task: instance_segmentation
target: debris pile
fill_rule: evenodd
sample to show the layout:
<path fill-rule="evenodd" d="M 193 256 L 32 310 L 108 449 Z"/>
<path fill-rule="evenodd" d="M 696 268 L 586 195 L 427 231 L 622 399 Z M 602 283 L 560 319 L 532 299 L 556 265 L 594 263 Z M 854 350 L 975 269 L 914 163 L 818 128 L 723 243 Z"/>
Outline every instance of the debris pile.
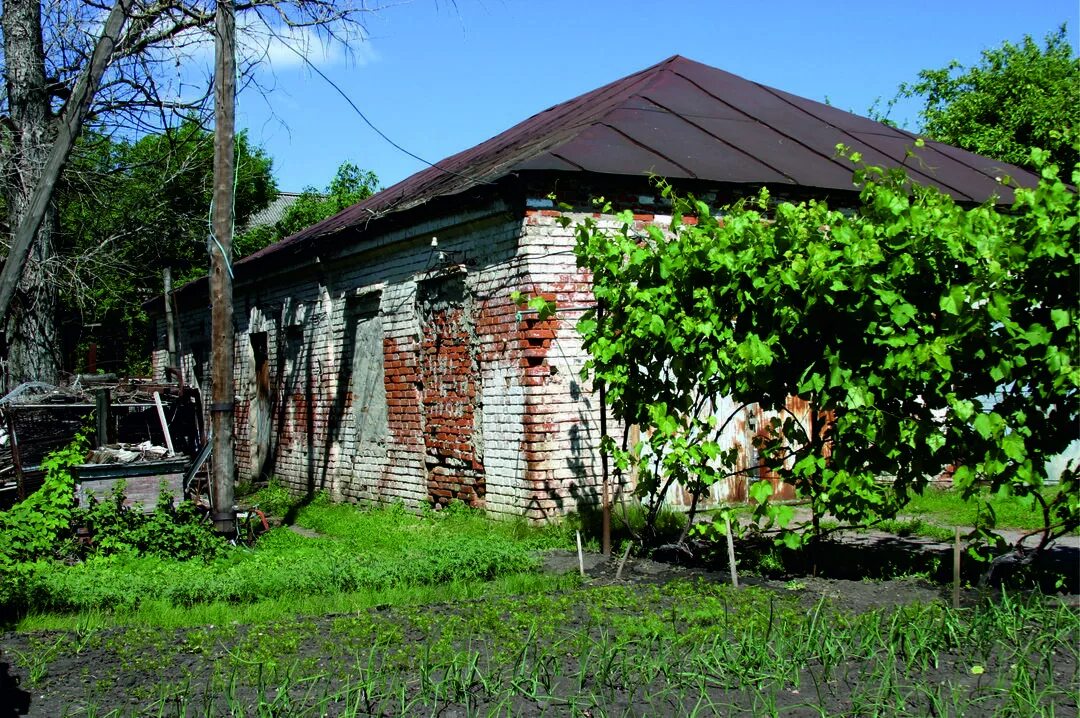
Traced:
<path fill-rule="evenodd" d="M 86 456 L 85 464 L 128 464 L 136 462 L 159 461 L 170 455 L 167 447 L 154 445 L 149 441 L 144 441 L 137 444 L 121 443 L 107 445 L 93 450 Z"/>
<path fill-rule="evenodd" d="M 158 462 L 175 458 L 184 462 L 199 453 L 205 444 L 201 398 L 198 391 L 191 387 L 142 379 L 119 379 L 109 375 L 80 375 L 67 386 L 56 386 L 40 382 L 25 382 L 0 399 L 0 509 L 9 506 L 39 488 L 44 474 L 39 465 L 50 452 L 68 446 L 78 432 L 86 434 L 95 448 L 87 458 L 85 465 Z"/>

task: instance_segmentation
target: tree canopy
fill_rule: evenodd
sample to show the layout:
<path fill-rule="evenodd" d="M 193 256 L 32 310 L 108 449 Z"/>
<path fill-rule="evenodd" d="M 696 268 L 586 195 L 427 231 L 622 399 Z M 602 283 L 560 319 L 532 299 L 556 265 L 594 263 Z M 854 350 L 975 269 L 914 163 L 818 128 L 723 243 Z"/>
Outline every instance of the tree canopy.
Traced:
<path fill-rule="evenodd" d="M 96 342 L 100 367 L 128 371 L 146 366 L 149 355 L 149 323 L 141 304 L 162 291 L 162 269 L 169 266 L 178 285 L 206 274 L 213 168 L 213 134 L 191 118 L 169 132 L 147 135 L 133 142 L 113 140 L 101 133 L 89 133 L 78 145 L 57 195 L 60 220 L 57 235 L 57 254 L 63 258 L 60 303 L 63 317 L 61 330 L 67 366 L 84 367 L 87 342 Z M 376 174 L 343 162 L 323 193 L 307 187 L 276 225 L 252 228 L 235 236 L 233 258 L 239 258 L 317 222 L 371 195 L 378 185 Z M 236 225 L 240 227 L 278 195 L 270 157 L 241 131 L 237 137 Z"/>
<path fill-rule="evenodd" d="M 585 370 L 606 384 L 614 413 L 625 425 L 640 424 L 645 438 L 640 446 L 608 446 L 620 468 L 637 465 L 641 492 L 658 505 L 673 478 L 696 495 L 741 469 L 719 438 L 731 416 L 713 414 L 726 396 L 738 407 L 754 402 L 777 413 L 760 445 L 762 463 L 810 500 L 815 517 L 827 512 L 845 522 L 864 523 L 893 515 L 936 475 L 950 470 L 955 485 L 973 499 L 986 489 L 1023 496 L 1044 511 L 1048 539 L 1080 526 L 1080 488 L 1076 465 L 1065 472 L 1061 492 L 1047 491 L 1045 462 L 1075 440 L 1080 419 L 1078 309 L 1080 302 L 1080 200 L 1060 179 L 1046 152 L 1035 150 L 1031 162 L 1043 175 L 1037 189 L 1018 189 L 1010 212 L 989 204 L 966 209 L 935 189 L 915 185 L 899 170 L 860 167 L 854 177 L 862 188 L 856 208 L 840 212 L 819 201 L 774 203 L 767 193 L 717 209 L 663 187 L 673 207 L 671 230 L 637 230 L 631 212 L 622 212 L 614 228 L 586 215 L 577 225 L 578 264 L 592 273 L 596 300 L 606 312 L 587 315 L 579 324 L 590 358 Z M 770 483 L 750 483 L 761 516 L 785 526 L 792 509 L 770 503 Z M 799 396 L 820 412 L 811 426 L 802 426 L 784 406 L 788 396 Z M 983 529 L 993 526 L 993 513 L 983 513 Z M 1072 166 L 1071 182 L 1080 182 L 1080 167 Z M 751 481 L 759 468 L 742 469 Z"/>
<path fill-rule="evenodd" d="M 1078 162 L 1075 139 L 1080 123 L 1080 58 L 1076 58 L 1063 26 L 1046 37 L 1042 46 L 1028 35 L 1018 43 L 1004 42 L 1000 47 L 984 50 L 979 64 L 967 68 L 955 60 L 943 68 L 922 70 L 916 81 L 901 85 L 897 98 L 915 98 L 923 104 L 920 110 L 921 132 L 932 138 L 989 157 L 1032 168 L 1030 148 L 1036 147 L 1049 151 L 1051 161 L 1064 168 L 1071 168 Z"/>
<path fill-rule="evenodd" d="M 134 137 L 175 129 L 185 117 L 208 117 L 212 95 L 204 54 L 211 43 L 216 4 L 205 0 L 157 2 L 122 0 L 104 4 L 90 0 L 5 0 L 0 10 L 5 85 L 0 100 L 0 193 L 4 195 L 7 227 L 12 239 L 0 279 L 0 320 L 4 325 L 4 380 L 15 382 L 31 379 L 57 380 L 60 368 L 58 287 L 66 269 L 55 249 L 54 234 L 59 222 L 54 193 L 85 120 L 100 131 Z M 252 71 L 268 58 L 267 43 L 279 43 L 302 56 L 307 46 L 290 35 L 299 28 L 337 46 L 364 39 L 363 19 L 370 10 L 365 3 L 348 0 L 254 0 L 239 7 L 250 21 L 244 24 L 239 45 L 240 85 L 259 87 Z"/>
<path fill-rule="evenodd" d="M 171 267 L 178 282 L 199 276 L 206 272 L 208 223 L 212 195 L 213 135 L 193 119 L 166 133 L 147 135 L 133 142 L 116 141 L 95 132 L 84 137 L 72 159 L 57 196 L 60 212 L 57 247 L 68 273 L 61 286 L 61 304 L 68 319 L 63 332 L 68 352 L 92 336 L 102 349 L 102 359 L 118 361 L 122 367 L 139 366 L 147 361 L 146 321 L 141 304 L 162 289 L 162 268 Z M 237 135 L 237 173 L 235 207 L 238 224 L 269 203 L 277 191 L 272 174 L 272 161 L 261 148 L 252 146 L 245 132 Z M 93 333 L 81 329 L 86 324 L 101 324 Z"/>
<path fill-rule="evenodd" d="M 245 256 L 331 216 L 369 197 L 378 190 L 378 178 L 373 171 L 361 169 L 351 162 L 344 162 L 338 168 L 334 177 L 322 193 L 311 186 L 306 188 L 284 214 L 281 220 L 273 225 L 254 227 L 236 237 L 234 250 L 239 257 Z"/>

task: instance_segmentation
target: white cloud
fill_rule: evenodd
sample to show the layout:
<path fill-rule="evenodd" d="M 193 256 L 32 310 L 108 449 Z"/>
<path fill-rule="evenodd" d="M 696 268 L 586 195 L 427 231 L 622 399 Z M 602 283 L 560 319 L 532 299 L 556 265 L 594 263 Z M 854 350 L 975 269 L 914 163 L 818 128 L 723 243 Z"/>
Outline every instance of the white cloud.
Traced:
<path fill-rule="evenodd" d="M 323 71 L 341 65 L 363 67 L 380 59 L 369 36 L 357 23 L 335 26 L 332 33 L 317 27 L 294 27 L 266 22 L 252 10 L 237 15 L 237 62 L 242 88 L 254 87 L 254 91 L 266 94 L 284 90 L 294 72 L 308 61 Z M 215 44 L 212 27 L 183 31 L 150 51 L 157 91 L 163 99 L 180 104 L 196 103 L 205 96 L 212 84 Z M 276 101 L 285 101 L 280 94 Z"/>
<path fill-rule="evenodd" d="M 354 32 L 352 37 L 343 39 L 312 27 L 287 27 L 269 28 L 258 18 L 251 15 L 238 30 L 241 61 L 267 62 L 273 71 L 285 70 L 305 65 L 305 60 L 322 67 L 347 63 L 361 67 L 376 61 L 378 57 L 369 37 L 362 33 Z"/>
<path fill-rule="evenodd" d="M 359 26 L 335 27 L 332 33 L 317 27 L 293 27 L 269 24 L 253 10 L 237 15 L 237 58 L 240 68 L 267 63 L 271 71 L 283 70 L 302 66 L 307 60 L 322 67 L 348 63 L 361 68 L 379 59 L 368 33 Z M 214 36 L 212 28 L 191 30 L 180 34 L 167 46 L 160 50 L 175 57 L 178 66 L 184 63 L 191 63 L 200 68 L 213 66 L 214 50 Z"/>

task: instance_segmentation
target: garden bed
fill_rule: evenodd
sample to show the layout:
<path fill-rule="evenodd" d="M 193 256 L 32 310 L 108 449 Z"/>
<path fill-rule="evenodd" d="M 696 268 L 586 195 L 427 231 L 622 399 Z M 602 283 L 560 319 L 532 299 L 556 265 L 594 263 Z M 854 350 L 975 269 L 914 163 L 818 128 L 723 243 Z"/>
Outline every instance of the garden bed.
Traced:
<path fill-rule="evenodd" d="M 259 503 L 290 524 L 270 531 L 252 547 L 213 545 L 186 561 L 131 541 L 70 564 L 54 560 L 19 563 L 9 595 L 7 631 L 0 639 L 0 715 L 83 716 L 711 715 L 1076 715 L 1080 613 L 1074 596 L 1037 593 L 1077 585 L 1078 550 L 1070 543 L 1056 563 L 1026 566 L 1005 589 L 965 590 L 958 611 L 948 606 L 949 546 L 924 538 L 855 533 L 801 552 L 784 551 L 767 539 L 738 541 L 741 588 L 730 587 L 726 551 L 705 543 L 660 561 L 630 556 L 625 565 L 586 551 L 582 577 L 573 532 L 582 527 L 590 547 L 597 542 L 580 519 L 538 529 L 523 522 L 495 522 L 460 506 L 415 517 L 400 507 L 361 509 L 316 497 L 299 503 L 276 489 L 260 492 Z M 965 582 L 977 586 L 981 564 L 965 559 Z M 126 522 L 137 514 L 119 511 L 114 518 L 134 537 L 142 536 Z"/>
<path fill-rule="evenodd" d="M 264 622 L 212 624 L 166 630 L 139 626 L 96 628 L 92 616 L 76 630 L 19 632 L 3 635 L 1 705 L 16 707 L 16 715 L 178 716 L 617 715 L 1077 715 L 1079 615 L 1073 601 L 1038 594 L 966 593 L 961 611 L 948 609 L 938 587 L 917 580 L 853 581 L 806 577 L 779 582 L 750 578 L 752 584 L 733 590 L 719 574 L 650 561 L 631 561 L 617 581 L 612 563 L 596 564 L 582 586 L 539 595 L 497 596 L 423 606 L 380 606 L 363 610 Z M 545 562 L 551 570 L 576 569 L 576 556 L 559 552 Z"/>

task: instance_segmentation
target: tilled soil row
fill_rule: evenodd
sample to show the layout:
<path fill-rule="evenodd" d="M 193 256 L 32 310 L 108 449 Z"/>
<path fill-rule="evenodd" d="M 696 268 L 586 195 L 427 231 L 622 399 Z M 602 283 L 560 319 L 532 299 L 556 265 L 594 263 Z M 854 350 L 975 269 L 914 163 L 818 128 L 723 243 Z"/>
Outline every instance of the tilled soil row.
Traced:
<path fill-rule="evenodd" d="M 733 673 L 730 665 L 710 664 L 710 656 L 733 655 L 717 642 L 735 630 L 762 631 L 759 643 L 782 646 L 780 622 L 824 610 L 853 621 L 870 610 L 940 602 L 941 588 L 909 580 L 874 582 L 809 578 L 785 582 L 759 581 L 735 594 L 721 591 L 722 575 L 647 561 L 629 562 L 617 581 L 614 563 L 593 562 L 587 587 L 555 596 L 491 599 L 416 608 L 389 608 L 263 625 L 208 626 L 166 631 L 137 628 L 4 634 L 0 669 L 0 716 L 153 715 L 161 716 L 292 715 L 371 716 L 416 715 L 765 715 L 862 714 L 900 700 L 894 715 L 929 715 L 943 696 L 994 712 L 1006 700 L 1010 655 L 984 648 L 976 672 L 964 651 L 940 651 L 931 657 L 902 651 L 900 663 L 884 669 L 863 657 L 830 664 L 810 652 L 794 670 L 773 669 L 768 649 L 741 665 L 754 667 L 754 675 Z M 1045 677 L 1031 687 L 1055 715 L 1076 715 L 1077 652 L 1054 655 Z M 575 554 L 555 554 L 546 559 L 550 570 L 578 570 Z M 695 605 L 717 599 L 732 602 L 731 609 L 695 614 Z M 987 598 L 969 592 L 966 604 Z"/>

